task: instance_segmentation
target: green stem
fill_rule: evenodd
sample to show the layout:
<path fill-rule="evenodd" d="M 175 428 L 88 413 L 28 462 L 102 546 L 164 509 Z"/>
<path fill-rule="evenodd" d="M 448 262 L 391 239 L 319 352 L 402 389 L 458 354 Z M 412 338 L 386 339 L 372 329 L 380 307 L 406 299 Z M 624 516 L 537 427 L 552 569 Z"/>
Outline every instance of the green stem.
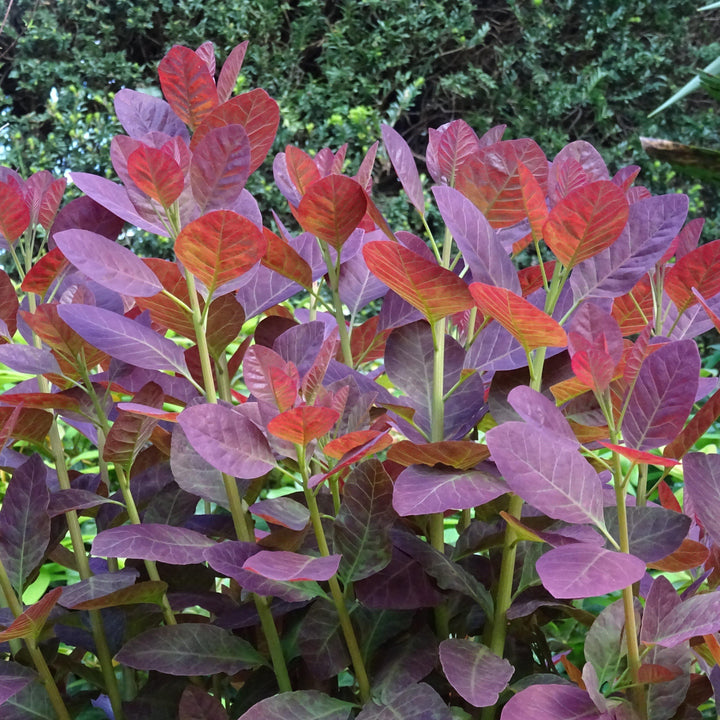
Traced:
<path fill-rule="evenodd" d="M 350 337 L 343 311 L 341 299 L 339 295 L 339 277 L 340 253 L 338 250 L 337 264 L 333 263 L 327 247 L 320 243 L 321 251 L 327 267 L 329 284 L 333 300 L 333 304 L 342 350 L 344 363 L 349 367 L 353 367 L 353 361 L 351 347 Z"/>
<path fill-rule="evenodd" d="M 334 575 L 328 583 L 344 637 L 350 656 L 362 701 L 366 703 L 370 698 L 370 685 L 361 650 L 345 602 L 344 596 L 337 579 Z M 321 516 L 313 490 L 308 485 L 308 475 L 304 447 L 296 446 L 298 453 L 298 460 L 302 475 L 303 489 L 308 507 L 310 511 L 312 525 L 320 553 L 324 557 L 330 556 L 330 552 L 322 525 Z"/>
<path fill-rule="evenodd" d="M 32 660 L 45 687 L 52 705 L 59 720 L 72 720 L 66 707 L 53 676 L 41 652 L 33 638 L 25 638 L 24 641 Z M 22 612 L 22 606 L 13 588 L 4 565 L 0 559 L 0 588 L 14 617 L 18 617 Z"/>

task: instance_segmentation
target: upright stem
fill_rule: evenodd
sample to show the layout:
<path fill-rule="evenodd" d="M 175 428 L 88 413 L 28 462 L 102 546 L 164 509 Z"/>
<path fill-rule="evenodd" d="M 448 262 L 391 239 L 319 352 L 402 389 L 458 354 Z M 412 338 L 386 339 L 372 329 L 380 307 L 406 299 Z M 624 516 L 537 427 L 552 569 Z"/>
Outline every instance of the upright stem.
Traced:
<path fill-rule="evenodd" d="M 348 331 L 342 307 L 342 303 L 339 293 L 339 279 L 340 251 L 338 251 L 337 264 L 334 264 L 327 248 L 321 243 L 320 247 L 328 270 L 329 287 L 332 295 L 336 321 L 338 326 L 339 334 L 343 356 L 343 362 L 350 367 L 353 367 L 353 362 L 350 339 L 350 335 Z"/>

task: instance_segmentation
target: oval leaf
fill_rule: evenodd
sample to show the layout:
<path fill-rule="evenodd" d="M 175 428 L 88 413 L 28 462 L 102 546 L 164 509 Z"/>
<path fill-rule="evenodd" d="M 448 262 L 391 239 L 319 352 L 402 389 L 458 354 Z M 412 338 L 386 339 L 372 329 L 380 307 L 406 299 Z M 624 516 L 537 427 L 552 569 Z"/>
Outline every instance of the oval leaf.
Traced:
<path fill-rule="evenodd" d="M 243 569 L 253 572 L 271 580 L 290 582 L 295 581 L 327 581 L 336 574 L 341 559 L 341 555 L 332 555 L 325 557 L 313 557 L 286 551 L 270 551 L 262 550 L 248 558 L 243 565 Z"/>
<path fill-rule="evenodd" d="M 335 424 L 340 416 L 338 411 L 326 407 L 300 406 L 283 412 L 272 419 L 267 426 L 269 432 L 280 438 L 304 447 L 310 442 L 327 434 Z"/>
<path fill-rule="evenodd" d="M 152 147 L 141 145 L 129 155 L 127 162 L 127 170 L 131 179 L 138 187 L 143 192 L 166 208 L 173 204 L 181 194 L 184 187 L 184 175 L 179 165 L 168 153 Z"/>

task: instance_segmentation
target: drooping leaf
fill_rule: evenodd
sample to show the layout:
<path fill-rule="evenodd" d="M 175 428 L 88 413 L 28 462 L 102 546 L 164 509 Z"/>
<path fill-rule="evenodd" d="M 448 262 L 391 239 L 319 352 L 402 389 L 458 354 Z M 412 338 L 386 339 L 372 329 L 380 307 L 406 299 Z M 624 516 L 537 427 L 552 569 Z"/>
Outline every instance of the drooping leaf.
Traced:
<path fill-rule="evenodd" d="M 313 234 L 339 251 L 345 242 L 361 221 L 367 209 L 367 202 L 364 190 L 354 179 L 341 175 L 330 175 L 313 183 L 306 191 L 297 209 L 297 217 L 304 230 Z"/>
<path fill-rule="evenodd" d="M 189 623 L 153 628 L 138 635 L 125 644 L 116 656 L 117 662 L 139 670 L 151 670 L 170 675 L 211 675 L 222 672 L 231 676 L 241 670 L 265 664 L 264 658 L 245 640 L 218 627 L 207 624 Z"/>
<path fill-rule="evenodd" d="M 4 631 L 0 632 L 0 643 L 13 639 L 26 638 L 34 640 L 38 638 L 45 624 L 50 613 L 56 604 L 62 592 L 62 588 L 57 587 L 51 590 L 38 601 L 29 607 L 16 618 Z"/>
<path fill-rule="evenodd" d="M 536 569 L 545 588 L 556 598 L 580 598 L 600 596 L 628 587 L 642 578 L 646 569 L 645 562 L 632 555 L 608 550 L 586 543 L 573 543 L 553 549 L 541 556 L 536 565 Z"/>
<path fill-rule="evenodd" d="M 109 355 L 132 365 L 151 370 L 174 370 L 184 374 L 188 373 L 182 348 L 143 325 L 130 319 L 99 307 L 76 304 L 62 304 L 57 307 L 57 313 L 64 322 L 86 341 Z"/>
<path fill-rule="evenodd" d="M 470 292 L 475 303 L 484 314 L 496 320 L 521 343 L 527 352 L 536 348 L 549 346 L 562 347 L 567 343 L 566 333 L 555 320 L 518 295 L 506 289 L 474 281 L 470 286 Z"/>
<path fill-rule="evenodd" d="M 146 559 L 176 565 L 196 564 L 204 549 L 215 544 L 212 540 L 197 532 L 183 528 L 149 523 L 149 524 L 114 527 L 102 531 L 93 539 L 93 554 L 106 557 Z"/>
<path fill-rule="evenodd" d="M 232 98 L 216 108 L 206 116 L 193 135 L 191 142 L 191 150 L 213 129 L 234 124 L 242 125 L 247 133 L 251 150 L 250 173 L 254 172 L 263 162 L 274 141 L 280 118 L 278 103 L 271 98 L 265 90 L 257 88 Z"/>
<path fill-rule="evenodd" d="M 301 690 L 297 691 L 280 693 L 257 703 L 237 720 L 349 720 L 351 711 L 351 704 L 314 690 Z"/>
<path fill-rule="evenodd" d="M 610 181 L 597 181 L 578 188 L 566 196 L 552 209 L 543 229 L 543 235 L 546 243 L 564 266 L 570 268 L 587 259 L 596 255 L 616 241 L 626 224 L 628 217 L 629 207 L 623 191 Z"/>
<path fill-rule="evenodd" d="M 644 360 L 627 404 L 627 409 L 622 425 L 623 436 L 628 445 L 639 450 L 653 449 L 672 441 L 682 428 L 693 406 L 700 370 L 700 358 L 696 343 L 689 339 L 669 343 L 661 347 Z"/>
<path fill-rule="evenodd" d="M 391 558 L 391 544 L 388 531 L 396 516 L 392 506 L 392 480 L 379 461 L 369 460 L 356 467 L 345 480 L 342 503 L 333 526 L 334 549 L 342 555 L 339 572 L 346 581 L 359 580 L 370 576 L 387 566 Z"/>
<path fill-rule="evenodd" d="M 0 552 L 5 570 L 13 586 L 18 593 L 22 594 L 24 584 L 31 572 L 42 562 L 50 540 L 50 519 L 48 514 L 49 494 L 46 483 L 47 469 L 39 455 L 35 454 L 15 470 L 6 490 L 0 511 Z"/>
<path fill-rule="evenodd" d="M 326 581 L 336 574 L 340 560 L 340 555 L 332 555 L 325 557 L 313 557 L 286 551 L 271 551 L 261 550 L 248 558 L 243 565 L 243 569 L 248 570 L 268 579 L 284 582 L 307 581 Z"/>
<path fill-rule="evenodd" d="M 178 163 L 167 153 L 161 150 L 144 145 L 140 146 L 130 154 L 127 161 L 127 172 L 131 179 L 140 190 L 166 208 L 170 207 L 181 194 L 184 187 L 184 175 Z"/>
<path fill-rule="evenodd" d="M 383 124 L 381 128 L 385 148 L 395 171 L 410 201 L 422 216 L 425 212 L 423 190 L 420 178 L 411 149 L 401 135 L 389 125 Z"/>
<path fill-rule="evenodd" d="M 232 124 L 210 130 L 194 147 L 190 167 L 190 182 L 194 199 L 202 212 L 231 208 L 242 191 L 250 172 L 251 151 L 246 131 L 242 125 Z"/>
<path fill-rule="evenodd" d="M 217 83 L 217 90 L 219 102 L 223 103 L 228 100 L 234 89 L 242 66 L 249 41 L 246 40 L 235 46 L 227 57 L 221 69 Z"/>
<path fill-rule="evenodd" d="M 259 477 L 274 467 L 275 460 L 265 437 L 258 427 L 234 410 L 220 405 L 206 404 L 187 408 L 178 416 L 178 421 L 193 447 L 202 458 L 218 469 L 230 475 L 245 478 Z"/>
<path fill-rule="evenodd" d="M 428 321 L 433 323 L 444 317 L 467 309 L 472 306 L 472 300 L 467 285 L 451 272 L 398 244 L 387 241 L 374 241 L 363 246 L 363 255 L 368 266 L 378 278 L 414 307 L 421 311 Z"/>
<path fill-rule="evenodd" d="M 61 252 L 72 264 L 97 283 L 122 294 L 138 297 L 151 297 L 162 290 L 162 284 L 150 268 L 130 250 L 98 234 L 85 230 L 76 229 L 64 231 L 55 234 L 55 240 Z"/>
<path fill-rule="evenodd" d="M 573 523 L 584 523 L 603 524 L 601 481 L 596 472 L 578 450 L 570 447 L 566 441 L 555 438 L 539 428 L 520 422 L 505 422 L 487 432 L 487 442 L 493 459 L 508 485 L 513 491 L 535 507 L 551 517 Z"/>
<path fill-rule="evenodd" d="M 496 703 L 500 694 L 505 688 L 514 672 L 512 665 L 506 660 L 492 653 L 489 648 L 479 643 L 462 639 L 451 639 L 441 642 L 439 649 L 440 660 L 446 677 L 453 687 L 464 699 L 475 707 L 487 707 Z"/>
<path fill-rule="evenodd" d="M 329 432 L 340 417 L 340 413 L 332 408 L 302 405 L 285 411 L 273 418 L 267 425 L 268 431 L 277 437 L 290 442 L 304 447 L 313 440 L 320 438 Z"/>
<path fill-rule="evenodd" d="M 395 483 L 393 497 L 393 507 L 400 516 L 418 515 L 465 509 L 485 504 L 507 492 L 508 488 L 502 480 L 485 472 L 477 470 L 460 471 L 429 467 L 422 465 L 412 465 L 398 475 Z"/>
<path fill-rule="evenodd" d="M 194 131 L 205 117 L 218 105 L 218 96 L 214 80 L 206 65 L 195 52 L 184 46 L 174 45 L 159 64 L 158 72 L 163 93 L 176 115 Z"/>
<path fill-rule="evenodd" d="M 236 279 L 260 261 L 266 249 L 266 243 L 263 234 L 253 222 L 230 210 L 216 210 L 204 215 L 185 226 L 175 240 L 175 254 L 187 269 L 204 284 L 210 294 L 218 287 Z"/>
<path fill-rule="evenodd" d="M 449 465 L 460 470 L 469 470 L 490 456 L 487 446 L 474 442 L 461 440 L 419 444 L 408 441 L 401 441 L 393 444 L 388 451 L 388 459 L 407 467 L 416 464 L 432 466 L 439 464 Z"/>

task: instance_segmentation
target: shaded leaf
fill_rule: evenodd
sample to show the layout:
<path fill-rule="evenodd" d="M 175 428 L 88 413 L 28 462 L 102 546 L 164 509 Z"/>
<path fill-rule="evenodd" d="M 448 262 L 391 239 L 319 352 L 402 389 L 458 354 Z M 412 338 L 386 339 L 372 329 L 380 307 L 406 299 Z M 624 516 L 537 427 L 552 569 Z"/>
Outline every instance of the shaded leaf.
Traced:
<path fill-rule="evenodd" d="M 269 698 L 262 700 L 241 716 L 237 720 L 349 720 L 352 707 L 351 703 L 332 698 L 326 694 L 313 690 L 302 690 L 298 691 L 281 693 Z"/>
<path fill-rule="evenodd" d="M 490 456 L 487 446 L 471 441 L 448 441 L 419 444 L 404 440 L 392 445 L 388 451 L 388 459 L 405 466 L 420 464 L 431 466 L 442 464 L 454 467 L 460 470 L 469 470 Z M 327 445 L 325 449 L 327 455 Z"/>
<path fill-rule="evenodd" d="M 27 686 L 36 677 L 36 673 L 28 667 L 12 661 L 8 660 L 0 664 L 0 705 L 4 704 L 7 700 Z"/>
<path fill-rule="evenodd" d="M 382 704 L 371 701 L 365 705 L 356 720 L 395 720 L 400 717 L 404 720 L 452 720 L 453 716 L 450 709 L 440 695 L 429 684 L 420 683 L 406 688 Z"/>
<path fill-rule="evenodd" d="M 537 684 L 523 689 L 511 698 L 503 709 L 500 720 L 527 720 L 528 714 L 528 708 L 532 708 L 533 720 L 600 720 L 600 713 L 586 691 L 572 685 L 548 684 Z"/>
<path fill-rule="evenodd" d="M 383 123 L 381 127 L 382 135 L 386 151 L 396 173 L 410 201 L 422 216 L 424 214 L 424 198 L 422 185 L 412 152 L 409 146 L 399 133 L 390 126 Z"/>
<path fill-rule="evenodd" d="M 309 509 L 295 500 L 283 496 L 274 498 L 270 498 L 257 502 L 250 506 L 250 512 L 270 523 L 298 531 L 305 529 L 310 519 Z"/>
<path fill-rule="evenodd" d="M 209 694 L 199 687 L 192 685 L 188 685 L 183 692 L 178 709 L 178 720 L 228 720 L 228 715 L 219 700 Z"/>
<path fill-rule="evenodd" d="M 297 638 L 298 647 L 303 658 L 313 676 L 319 679 L 327 679 L 336 675 L 350 664 L 350 659 L 346 647 L 337 611 L 334 604 L 325 598 L 318 598 L 304 617 Z"/>

